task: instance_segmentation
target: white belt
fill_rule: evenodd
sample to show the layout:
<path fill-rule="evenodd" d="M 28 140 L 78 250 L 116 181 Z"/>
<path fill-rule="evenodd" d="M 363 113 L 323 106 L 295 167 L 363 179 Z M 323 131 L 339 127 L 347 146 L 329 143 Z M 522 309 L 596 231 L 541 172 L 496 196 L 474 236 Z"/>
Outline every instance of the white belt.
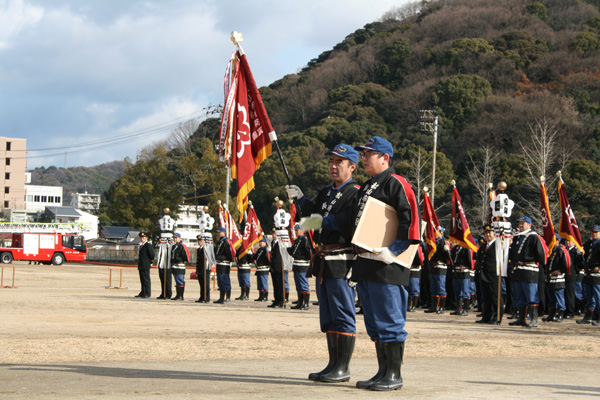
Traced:
<path fill-rule="evenodd" d="M 293 263 L 293 265 L 300 266 L 309 266 L 310 264 L 310 260 L 294 260 Z"/>
<path fill-rule="evenodd" d="M 533 271 L 538 272 L 539 270 L 538 266 L 537 265 L 533 266 L 527 265 L 519 265 L 515 268 L 518 269 Z"/>
<path fill-rule="evenodd" d="M 443 263 L 438 263 L 434 265 L 434 268 L 447 269 L 447 265 Z"/>

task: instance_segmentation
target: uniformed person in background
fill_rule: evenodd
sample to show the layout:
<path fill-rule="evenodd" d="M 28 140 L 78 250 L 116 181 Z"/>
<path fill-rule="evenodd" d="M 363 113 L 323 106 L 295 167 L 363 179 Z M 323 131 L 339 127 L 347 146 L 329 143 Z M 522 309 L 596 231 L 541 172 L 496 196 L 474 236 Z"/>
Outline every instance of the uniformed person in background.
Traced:
<path fill-rule="evenodd" d="M 501 296 L 500 310 L 498 310 L 498 269 L 496 252 L 498 243 L 492 226 L 488 224 L 483 227 L 484 233 L 484 239 L 476 255 L 476 269 L 478 270 L 480 279 L 480 285 L 482 292 L 482 319 L 474 321 L 478 323 L 484 323 L 495 324 L 501 320 L 504 307 L 504 300 Z"/>
<path fill-rule="evenodd" d="M 257 288 L 259 292 L 259 298 L 255 299 L 255 301 L 265 302 L 268 301 L 269 287 L 268 281 L 270 265 L 270 254 L 268 250 L 266 237 L 264 237 L 259 243 L 259 248 L 253 256 L 255 265 L 256 265 Z"/>
<path fill-rule="evenodd" d="M 417 199 L 411 184 L 404 178 L 396 174 L 392 166 L 393 147 L 390 142 L 380 137 L 374 136 L 363 146 L 356 146 L 356 150 L 360 151 L 365 172 L 372 177 L 363 184 L 357 196 L 358 201 L 355 207 L 355 227 L 360 220 L 366 201 L 372 197 L 389 205 L 395 210 L 398 218 L 398 227 L 395 233 L 395 239 L 390 246 L 377 249 L 371 252 L 358 251 L 358 256 L 353 265 L 351 280 L 356 282 L 363 308 L 365 325 L 370 338 L 375 344 L 379 369 L 371 379 L 357 382 L 357 387 L 379 391 L 395 390 L 402 387 L 401 366 L 407 334 L 405 327 L 408 298 L 406 287 L 409 283 L 410 267 L 406 268 L 397 263 L 396 257 L 408 249 L 409 245 L 419 243 L 421 239 L 420 218 Z"/>
<path fill-rule="evenodd" d="M 585 273 L 583 281 L 583 285 L 586 301 L 585 314 L 583 319 L 577 321 L 578 324 L 587 324 L 600 325 L 600 225 L 594 225 L 591 230 L 591 239 L 584 244 L 584 265 Z"/>
<path fill-rule="evenodd" d="M 140 242 L 138 260 L 138 268 L 141 286 L 141 290 L 139 294 L 134 297 L 147 298 L 151 297 L 151 285 L 150 272 L 151 264 L 155 257 L 153 246 L 148 242 L 148 238 L 145 232 L 140 232 L 139 236 L 140 238 Z"/>
<path fill-rule="evenodd" d="M 212 267 L 207 260 L 205 252 L 205 244 L 204 240 L 201 235 L 197 235 L 197 239 L 199 247 L 197 249 L 196 270 L 197 278 L 199 282 L 200 290 L 200 298 L 195 302 L 202 303 L 206 303 L 210 301 L 210 281 L 211 269 Z"/>
<path fill-rule="evenodd" d="M 250 282 L 250 276 L 253 260 L 251 247 L 244 256 L 238 258 L 238 265 L 237 263 L 238 274 L 237 272 L 239 285 L 241 289 L 241 293 L 239 297 L 234 300 L 249 300 L 249 294 L 251 285 Z"/>
<path fill-rule="evenodd" d="M 412 265 L 410 270 L 409 283 L 409 297 L 408 312 L 415 312 L 417 307 L 419 306 L 420 291 L 421 285 L 421 274 L 426 258 L 425 254 L 426 252 L 426 248 L 423 241 L 419 246 L 417 255 L 414 257 Z"/>
<path fill-rule="evenodd" d="M 585 304 L 582 283 L 585 271 L 584 270 L 584 258 L 583 254 L 573 241 L 566 240 L 565 245 L 568 249 L 571 261 L 571 274 L 566 274 L 566 284 L 565 293 L 566 309 L 565 318 L 570 319 L 577 315 L 581 315 L 581 313 L 585 308 Z"/>
<path fill-rule="evenodd" d="M 282 274 L 284 269 L 283 260 L 280 248 L 280 242 L 277 237 L 276 231 L 274 229 L 272 233 L 271 256 L 270 271 L 273 285 L 274 301 L 267 307 L 274 308 L 281 308 L 284 304 L 284 282 Z"/>
<path fill-rule="evenodd" d="M 538 327 L 537 321 L 539 312 L 540 299 L 539 290 L 539 276 L 544 271 L 546 260 L 546 255 L 544 245 L 541 238 L 536 232 L 531 229 L 532 225 L 531 217 L 523 216 L 519 219 L 519 233 L 514 236 L 509 252 L 509 260 L 511 272 L 511 285 L 513 296 L 513 304 L 518 310 L 519 315 L 517 320 L 509 323 L 509 325 L 517 326 Z M 527 317 L 529 311 L 531 314 L 531 320 L 527 323 Z"/>
<path fill-rule="evenodd" d="M 215 256 L 217 263 L 216 267 L 218 287 L 220 294 L 220 298 L 212 303 L 220 304 L 229 303 L 231 294 L 230 269 L 235 255 L 235 251 L 231 242 L 227 237 L 227 229 L 221 226 L 217 231 L 219 237 L 219 241 L 217 244 L 215 252 Z"/>
<path fill-rule="evenodd" d="M 176 290 L 176 297 L 172 298 L 172 300 L 184 300 L 185 280 L 185 276 L 186 270 L 185 263 L 189 261 L 187 250 L 181 240 L 181 236 L 178 232 L 173 234 L 174 243 L 171 248 L 171 264 L 173 276 L 175 280 Z"/>
<path fill-rule="evenodd" d="M 314 240 L 317 245 L 308 275 L 315 277 L 315 286 L 319 304 L 319 317 L 321 332 L 326 334 L 329 362 L 323 370 L 309 374 L 309 380 L 328 382 L 340 382 L 349 380 L 349 371 L 348 367 L 353 351 L 356 334 L 356 323 L 355 290 L 349 286 L 348 277 L 355 256 L 351 244 L 354 223 L 351 211 L 359 188 L 352 175 L 357 166 L 359 154 L 353 147 L 343 143 L 336 145 L 329 153 L 329 174 L 333 183 L 323 188 L 313 201 L 308 200 L 296 186 L 289 186 L 288 191 L 289 198 L 297 198 L 305 217 L 321 219 L 321 228 L 315 230 Z"/>
<path fill-rule="evenodd" d="M 471 250 L 456 244 L 452 247 L 451 253 L 453 274 L 453 284 L 454 296 L 456 300 L 455 306 L 455 310 L 449 314 L 454 315 L 467 316 L 468 312 L 471 294 L 470 286 L 471 276 L 471 272 L 473 269 L 473 254 Z"/>
<path fill-rule="evenodd" d="M 294 227 L 296 235 L 296 239 L 292 247 L 286 249 L 293 259 L 292 266 L 298 299 L 297 305 L 291 307 L 291 309 L 309 310 L 310 288 L 306 274 L 309 268 L 312 252 L 311 240 L 298 223 Z"/>
<path fill-rule="evenodd" d="M 445 229 L 441 226 L 436 234 L 436 251 L 431 257 L 429 261 L 430 268 L 429 271 L 430 284 L 431 302 L 431 307 L 423 312 L 430 313 L 444 314 L 447 295 L 446 284 L 446 280 L 450 259 L 449 246 L 444 237 Z"/>
<path fill-rule="evenodd" d="M 559 241 L 553 249 L 546 266 L 546 276 L 547 288 L 549 296 L 548 302 L 549 306 L 549 314 L 541 320 L 545 322 L 562 322 L 566 308 L 565 297 L 565 278 L 566 274 L 570 273 L 571 267 L 571 262 L 568 250 Z"/>

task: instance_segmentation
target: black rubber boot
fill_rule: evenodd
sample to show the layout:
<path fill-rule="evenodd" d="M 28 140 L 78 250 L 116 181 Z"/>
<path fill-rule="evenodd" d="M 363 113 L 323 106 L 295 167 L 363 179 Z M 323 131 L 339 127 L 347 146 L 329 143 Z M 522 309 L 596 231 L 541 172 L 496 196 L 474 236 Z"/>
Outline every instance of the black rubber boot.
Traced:
<path fill-rule="evenodd" d="M 532 305 L 531 307 L 530 305 L 531 315 L 531 319 L 527 325 L 525 326 L 530 327 L 537 327 L 538 325 L 538 318 L 539 306 L 537 305 Z"/>
<path fill-rule="evenodd" d="M 413 306 L 413 304 L 414 296 L 409 296 L 408 300 L 407 311 L 408 312 L 412 312 Z"/>
<path fill-rule="evenodd" d="M 563 322 L 564 318 L 564 315 L 565 311 L 563 310 L 558 310 L 555 314 L 553 320 L 555 322 Z"/>
<path fill-rule="evenodd" d="M 329 361 L 327 365 L 324 369 L 319 372 L 309 374 L 308 379 L 315 381 L 319 381 L 321 376 L 327 373 L 333 369 L 337 362 L 337 337 L 336 339 L 337 334 L 333 332 L 327 332 L 326 335 L 327 344 L 329 356 Z"/>
<path fill-rule="evenodd" d="M 585 313 L 583 319 L 579 320 L 576 321 L 577 324 L 590 324 L 592 320 L 592 316 L 593 312 L 592 310 L 585 310 Z"/>
<path fill-rule="evenodd" d="M 297 299 L 299 299 L 291 303 L 295 305 L 300 303 L 301 301 L 301 297 L 302 297 L 300 292 L 297 292 Z M 293 308 L 292 306 L 291 308 Z"/>
<path fill-rule="evenodd" d="M 401 365 L 403 360 L 404 346 L 404 342 L 392 342 L 384 344 L 386 361 L 386 372 L 383 378 L 373 383 L 370 387 L 371 390 L 380 391 L 388 391 L 400 389 L 403 385 L 403 381 L 401 375 Z"/>
<path fill-rule="evenodd" d="M 224 304 L 225 300 L 225 291 L 220 291 L 220 295 L 219 299 L 213 302 L 213 303 L 218 304 Z"/>
<path fill-rule="evenodd" d="M 285 303 L 288 303 L 289 301 L 289 292 L 286 292 L 285 295 Z"/>
<path fill-rule="evenodd" d="M 302 308 L 304 304 L 304 294 L 302 293 L 298 293 L 298 301 L 297 301 L 295 306 L 291 306 L 290 309 L 302 309 Z"/>
<path fill-rule="evenodd" d="M 384 345 L 377 342 L 375 342 L 375 346 L 376 350 L 378 364 L 379 368 L 377 372 L 373 377 L 368 380 L 359 381 L 356 383 L 356 387 L 362 389 L 369 389 L 372 384 L 378 381 L 384 377 L 387 369 L 386 364 L 386 357 Z"/>
<path fill-rule="evenodd" d="M 436 314 L 443 314 L 445 310 L 446 297 L 440 297 L 438 309 L 437 308 Z"/>
<path fill-rule="evenodd" d="M 268 291 L 263 292 L 264 294 L 263 300 L 261 301 L 266 302 L 268 301 L 268 293 L 269 295 Z"/>
<path fill-rule="evenodd" d="M 264 297 L 264 293 L 263 291 L 259 291 L 259 297 L 253 301 L 262 302 Z"/>
<path fill-rule="evenodd" d="M 225 303 L 226 303 L 230 302 L 231 292 L 230 290 L 226 292 Z"/>
<path fill-rule="evenodd" d="M 470 299 L 461 299 L 462 301 L 462 307 L 460 307 L 460 310 L 458 315 L 463 316 L 468 316 L 468 312 L 469 308 Z"/>
<path fill-rule="evenodd" d="M 181 287 L 177 286 L 179 287 L 176 287 L 176 297 L 175 297 L 170 300 L 183 300 L 181 292 Z"/>
<path fill-rule="evenodd" d="M 518 312 L 518 316 L 517 320 L 511 322 L 507 325 L 514 326 L 525 326 L 527 325 L 526 318 L 527 313 L 527 309 L 526 307 L 524 308 L 519 308 L 517 312 Z"/>
<path fill-rule="evenodd" d="M 424 311 L 426 313 L 436 313 L 438 310 L 440 298 L 440 296 L 436 296 L 432 295 L 431 298 L 431 307 Z"/>
<path fill-rule="evenodd" d="M 185 286 L 181 286 L 180 289 L 180 300 L 182 301 L 184 300 L 184 296 Z"/>
<path fill-rule="evenodd" d="M 455 311 L 451 312 L 450 315 L 461 315 L 463 304 L 463 298 L 458 298 L 457 301 L 457 303 Z"/>
<path fill-rule="evenodd" d="M 302 307 L 299 309 L 303 310 L 307 310 L 309 309 L 310 293 L 304 293 L 304 301 Z"/>
<path fill-rule="evenodd" d="M 335 366 L 327 373 L 321 375 L 320 380 L 321 382 L 336 383 L 349 381 L 350 375 L 349 365 L 354 348 L 356 336 L 336 334 L 337 350 L 337 361 Z"/>
<path fill-rule="evenodd" d="M 591 324 L 594 326 L 600 326 L 600 313 L 594 313 L 592 317 Z"/>
<path fill-rule="evenodd" d="M 547 317 L 542 318 L 542 321 L 545 322 L 551 322 L 555 319 L 554 318 L 556 312 L 556 308 L 552 307 L 550 307 Z"/>
<path fill-rule="evenodd" d="M 245 288 L 243 287 L 241 287 L 241 293 L 239 297 L 235 298 L 235 300 L 244 300 L 245 294 Z"/>

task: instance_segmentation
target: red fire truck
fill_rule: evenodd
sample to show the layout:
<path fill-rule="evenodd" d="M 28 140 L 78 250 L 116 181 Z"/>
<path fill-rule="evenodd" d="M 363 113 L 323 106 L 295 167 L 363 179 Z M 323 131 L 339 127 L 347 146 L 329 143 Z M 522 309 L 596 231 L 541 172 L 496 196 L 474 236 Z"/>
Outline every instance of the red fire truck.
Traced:
<path fill-rule="evenodd" d="M 43 233 L 23 232 L 23 233 L 12 233 L 12 242 L 10 247 L 0 247 L 0 261 L 5 264 L 11 263 L 14 260 L 38 261 L 44 264 L 49 264 L 60 265 L 67 261 L 73 262 L 84 261 L 86 258 L 87 249 L 85 240 L 83 236 L 77 234 L 67 233 Z"/>

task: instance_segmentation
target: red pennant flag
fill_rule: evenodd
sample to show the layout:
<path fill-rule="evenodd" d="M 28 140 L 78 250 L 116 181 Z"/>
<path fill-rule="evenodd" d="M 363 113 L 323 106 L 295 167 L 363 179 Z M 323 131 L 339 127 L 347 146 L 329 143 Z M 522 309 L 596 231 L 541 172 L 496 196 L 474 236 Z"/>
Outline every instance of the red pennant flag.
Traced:
<path fill-rule="evenodd" d="M 465 215 L 457 188 L 454 186 L 452 198 L 452 220 L 449 237 L 450 241 L 465 248 L 470 249 L 474 252 L 477 252 L 478 248 L 472 235 Z"/>
<path fill-rule="evenodd" d="M 227 236 L 231 241 L 235 249 L 242 244 L 242 237 L 231 215 L 228 210 L 220 205 L 218 213 L 221 227 L 225 227 L 227 230 Z"/>
<path fill-rule="evenodd" d="M 430 259 L 437 250 L 436 239 L 436 235 L 439 229 L 440 225 L 439 221 L 435 212 L 430 198 L 426 192 L 424 192 L 423 209 L 423 222 L 426 222 L 425 236 L 424 238 L 427 245 L 428 251 L 427 258 Z"/>
<path fill-rule="evenodd" d="M 582 240 L 578 225 L 566 194 L 562 178 L 560 176 L 558 188 L 561 211 L 561 216 L 559 230 L 559 236 L 567 240 L 574 242 L 578 249 L 583 253 Z"/>
<path fill-rule="evenodd" d="M 541 184 L 541 221 L 543 229 L 543 237 L 546 245 L 550 253 L 556 245 L 557 241 L 552 221 L 551 216 L 546 188 L 543 181 Z"/>
<path fill-rule="evenodd" d="M 296 238 L 296 233 L 294 229 L 296 217 L 297 212 L 295 204 L 292 202 L 290 205 L 290 223 L 288 227 L 288 230 L 291 243 L 294 244 L 297 237 Z"/>
<path fill-rule="evenodd" d="M 247 218 L 241 247 L 239 251 L 240 257 L 243 257 L 249 250 L 255 244 L 262 240 L 264 235 L 262 228 L 255 211 L 253 206 L 250 204 L 248 211 L 248 216 Z"/>
<path fill-rule="evenodd" d="M 237 206 L 242 217 L 248 206 L 248 194 L 255 186 L 253 175 L 260 165 L 271 153 L 271 142 L 277 139 L 268 116 L 245 55 L 238 51 L 236 55 L 238 62 L 236 71 L 225 102 L 221 124 L 221 140 L 224 144 L 225 159 L 231 166 L 232 178 L 237 180 L 238 191 L 237 196 Z"/>

